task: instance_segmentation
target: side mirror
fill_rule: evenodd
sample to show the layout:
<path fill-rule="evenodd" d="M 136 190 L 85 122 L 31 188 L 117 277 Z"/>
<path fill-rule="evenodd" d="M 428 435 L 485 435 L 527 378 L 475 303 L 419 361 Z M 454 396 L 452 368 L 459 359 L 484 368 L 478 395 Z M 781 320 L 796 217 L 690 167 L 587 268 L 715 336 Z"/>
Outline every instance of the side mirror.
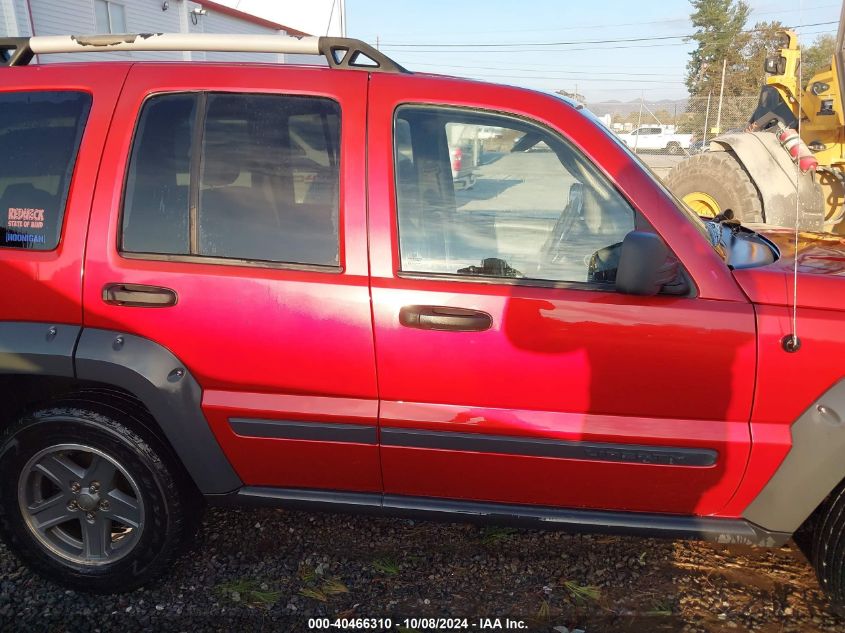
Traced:
<path fill-rule="evenodd" d="M 783 75 L 786 71 L 787 60 L 783 56 L 777 55 L 766 57 L 764 65 L 764 73 L 772 75 Z"/>
<path fill-rule="evenodd" d="M 617 291 L 628 294 L 649 296 L 658 294 L 664 285 L 673 283 L 678 277 L 678 263 L 670 256 L 668 248 L 660 237 L 654 233 L 639 231 L 632 231 L 626 235 L 622 244 L 620 258 L 615 283 Z"/>

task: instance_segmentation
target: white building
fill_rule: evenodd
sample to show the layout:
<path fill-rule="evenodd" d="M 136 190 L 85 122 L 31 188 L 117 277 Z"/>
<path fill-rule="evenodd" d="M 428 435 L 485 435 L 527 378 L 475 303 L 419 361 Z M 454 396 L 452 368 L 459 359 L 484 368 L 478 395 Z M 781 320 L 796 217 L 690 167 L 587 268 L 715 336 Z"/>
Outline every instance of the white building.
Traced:
<path fill-rule="evenodd" d="M 216 0 L 219 2 L 267 19 L 283 23 L 298 30 L 319 36 L 346 37 L 347 27 L 345 0 L 310 0 L 297 2 L 289 0 Z"/>
<path fill-rule="evenodd" d="M 302 32 L 213 1 L 205 0 L 0 0 L 0 36 L 17 36 L 74 34 L 159 32 L 184 33 L 286 34 L 297 36 L 307 34 Z M 283 61 L 299 63 L 320 63 L 320 58 L 309 56 L 203 52 L 141 52 L 126 53 L 99 53 L 42 55 L 39 59 L 40 64 L 60 61 L 90 61 L 106 59 L 144 59 L 229 61 L 233 60 L 256 61 Z"/>

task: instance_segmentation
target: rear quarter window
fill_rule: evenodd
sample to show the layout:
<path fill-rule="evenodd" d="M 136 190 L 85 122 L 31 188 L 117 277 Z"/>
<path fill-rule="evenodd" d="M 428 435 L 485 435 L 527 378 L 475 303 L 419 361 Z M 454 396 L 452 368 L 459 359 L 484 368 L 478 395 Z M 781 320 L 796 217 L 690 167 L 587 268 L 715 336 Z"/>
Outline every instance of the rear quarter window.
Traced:
<path fill-rule="evenodd" d="M 86 93 L 63 91 L 49 92 L 27 92 L 0 93 L 0 184 L 0 247 L 20 248 L 38 250 L 52 250 L 58 245 L 69 188 L 81 139 L 91 106 L 91 96 Z"/>

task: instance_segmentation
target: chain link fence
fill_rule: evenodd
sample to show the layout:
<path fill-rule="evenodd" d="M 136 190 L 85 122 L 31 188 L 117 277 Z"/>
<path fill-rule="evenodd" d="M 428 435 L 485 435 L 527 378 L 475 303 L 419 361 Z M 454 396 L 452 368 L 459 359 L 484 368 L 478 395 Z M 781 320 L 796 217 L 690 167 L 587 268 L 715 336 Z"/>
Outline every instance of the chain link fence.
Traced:
<path fill-rule="evenodd" d="M 630 147 L 639 154 L 660 155 L 691 155 L 705 150 L 710 139 L 720 134 L 744 130 L 758 102 L 759 94 L 725 96 L 720 99 L 718 95 L 675 100 L 652 101 L 644 99 L 626 102 L 615 102 L 587 103 L 587 107 L 596 115 Z"/>

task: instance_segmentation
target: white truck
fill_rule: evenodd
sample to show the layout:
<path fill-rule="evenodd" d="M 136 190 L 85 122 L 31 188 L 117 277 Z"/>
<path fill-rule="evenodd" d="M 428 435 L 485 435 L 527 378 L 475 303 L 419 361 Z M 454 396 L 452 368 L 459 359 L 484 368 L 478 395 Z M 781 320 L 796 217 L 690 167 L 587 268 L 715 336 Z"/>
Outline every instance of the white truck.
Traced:
<path fill-rule="evenodd" d="M 671 154 L 678 154 L 689 148 L 693 140 L 693 134 L 676 134 L 674 126 L 660 125 L 643 125 L 629 133 L 619 134 L 619 138 L 634 151 L 665 151 Z"/>

